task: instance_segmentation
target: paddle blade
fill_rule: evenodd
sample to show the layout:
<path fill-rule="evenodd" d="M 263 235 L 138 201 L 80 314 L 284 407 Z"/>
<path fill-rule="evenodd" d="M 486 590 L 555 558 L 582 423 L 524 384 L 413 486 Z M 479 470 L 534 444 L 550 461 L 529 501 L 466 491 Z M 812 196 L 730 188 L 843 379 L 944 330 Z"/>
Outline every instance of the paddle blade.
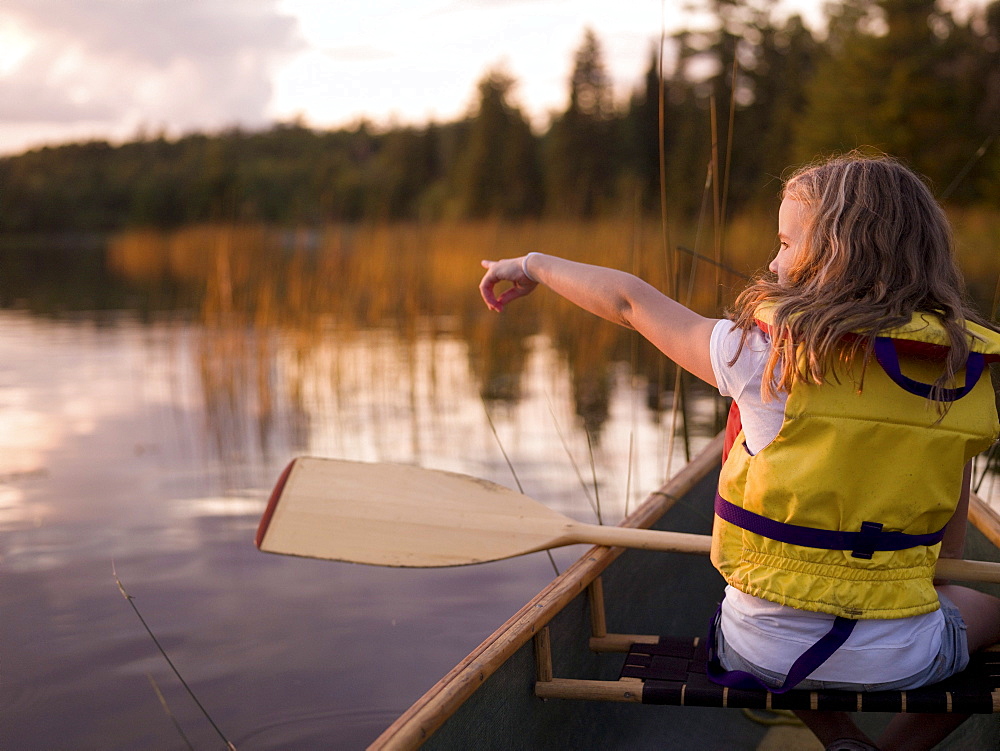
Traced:
<path fill-rule="evenodd" d="M 470 476 L 397 464 L 367 463 L 304 457 L 292 461 L 277 483 L 259 527 L 256 542 L 260 550 L 275 553 L 386 566 L 421 567 L 453 566 L 496 560 L 566 544 L 563 534 L 573 521 L 526 496 L 499 485 Z"/>

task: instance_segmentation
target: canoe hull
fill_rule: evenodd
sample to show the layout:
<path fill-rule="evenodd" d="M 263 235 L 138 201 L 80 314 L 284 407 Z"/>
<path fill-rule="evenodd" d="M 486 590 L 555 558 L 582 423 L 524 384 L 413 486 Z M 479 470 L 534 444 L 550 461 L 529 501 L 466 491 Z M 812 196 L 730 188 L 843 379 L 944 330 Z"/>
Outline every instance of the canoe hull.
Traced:
<path fill-rule="evenodd" d="M 608 633 L 702 637 L 723 593 L 724 583 L 705 556 L 597 547 L 590 550 L 472 653 L 377 739 L 370 749 L 559 749 L 756 749 L 771 728 L 739 710 L 537 698 L 535 694 L 536 654 L 533 637 L 547 626 L 554 677 L 612 681 L 617 680 L 624 655 L 591 651 L 592 612 L 587 589 L 599 576 Z M 665 487 L 629 518 L 629 523 L 665 530 L 709 534 L 718 472 L 717 443 L 700 456 Z M 973 716 L 938 749 L 1000 748 L 1000 714 Z M 967 558 L 1000 561 L 1000 548 L 970 525 Z M 892 715 L 862 714 L 854 716 L 868 732 L 876 734 Z M 974 585 L 1000 597 L 1000 585 Z M 995 535 L 1000 539 L 1000 521 L 987 517 Z"/>

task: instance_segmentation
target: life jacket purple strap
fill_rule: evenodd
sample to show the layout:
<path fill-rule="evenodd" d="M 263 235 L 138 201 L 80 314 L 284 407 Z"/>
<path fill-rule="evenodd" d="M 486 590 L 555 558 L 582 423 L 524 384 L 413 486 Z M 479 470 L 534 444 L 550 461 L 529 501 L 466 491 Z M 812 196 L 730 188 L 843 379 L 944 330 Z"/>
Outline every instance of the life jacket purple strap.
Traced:
<path fill-rule="evenodd" d="M 781 542 L 806 547 L 834 550 L 851 550 L 853 557 L 870 559 L 875 551 L 896 551 L 919 546 L 935 545 L 943 539 L 945 528 L 933 533 L 914 535 L 896 531 L 883 531 L 881 523 L 864 521 L 859 532 L 845 532 L 801 526 L 777 521 L 741 508 L 716 494 L 714 511 L 716 515 L 728 522 L 753 533 Z"/>
<path fill-rule="evenodd" d="M 796 659 L 789 671 L 783 684 L 779 687 L 769 686 L 752 674 L 744 671 L 728 671 L 723 668 L 717 654 L 717 639 L 716 634 L 721 613 L 721 604 L 711 620 L 708 637 L 708 651 L 707 674 L 710 680 L 716 684 L 738 689 L 755 690 L 763 689 L 775 694 L 781 694 L 793 689 L 810 675 L 832 655 L 838 648 L 844 644 L 854 629 L 857 621 L 841 617 L 836 617 L 830 630 Z"/>
<path fill-rule="evenodd" d="M 901 373 L 898 357 L 893 339 L 888 337 L 876 337 L 874 344 L 874 350 L 877 361 L 893 381 L 905 390 L 923 398 L 931 398 L 932 385 L 923 383 L 909 378 Z M 956 389 L 943 389 L 938 401 L 950 402 L 958 400 L 969 393 L 977 383 L 984 370 L 985 364 L 985 357 L 982 353 L 970 352 L 966 366 L 966 380 L 964 386 Z"/>

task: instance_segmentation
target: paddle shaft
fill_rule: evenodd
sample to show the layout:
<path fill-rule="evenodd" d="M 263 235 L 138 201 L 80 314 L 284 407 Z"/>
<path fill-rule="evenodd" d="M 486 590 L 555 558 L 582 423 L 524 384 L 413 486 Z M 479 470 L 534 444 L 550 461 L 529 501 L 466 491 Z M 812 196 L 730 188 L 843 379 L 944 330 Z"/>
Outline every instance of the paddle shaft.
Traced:
<path fill-rule="evenodd" d="M 574 524 L 571 528 L 575 542 L 610 546 L 695 554 L 708 554 L 711 546 L 711 536 L 655 530 L 600 526 L 585 524 Z M 939 577 L 964 581 L 1000 583 L 1000 563 L 995 562 L 945 558 L 939 558 L 936 570 Z"/>
<path fill-rule="evenodd" d="M 602 526 L 580 523 L 574 523 L 569 526 L 570 536 L 574 542 L 608 546 L 694 554 L 709 554 L 711 545 L 711 537 L 707 535 L 613 526 Z"/>
<path fill-rule="evenodd" d="M 981 561 L 947 558 L 939 558 L 937 563 L 936 572 L 938 576 L 942 578 L 973 582 L 979 582 L 1000 583 L 1000 563 L 985 561 Z"/>

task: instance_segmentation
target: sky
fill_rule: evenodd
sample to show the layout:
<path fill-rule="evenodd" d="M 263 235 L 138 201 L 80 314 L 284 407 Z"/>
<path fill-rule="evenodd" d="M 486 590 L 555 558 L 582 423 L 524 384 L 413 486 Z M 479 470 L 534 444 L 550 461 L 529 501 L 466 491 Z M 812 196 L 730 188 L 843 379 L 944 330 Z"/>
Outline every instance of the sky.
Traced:
<path fill-rule="evenodd" d="M 512 98 L 539 128 L 551 112 L 565 108 L 573 56 L 589 26 L 598 34 L 617 99 L 624 100 L 640 82 L 660 33 L 693 24 L 679 9 L 683 0 L 0 0 L 0 156 L 39 146 L 98 138 L 118 142 L 162 133 L 170 137 L 237 126 L 253 130 L 293 119 L 315 128 L 342 128 L 365 118 L 379 126 L 454 121 L 473 109 L 478 82 L 489 69 L 501 66 L 518 82 Z M 816 0 L 783 0 L 817 21 Z"/>

